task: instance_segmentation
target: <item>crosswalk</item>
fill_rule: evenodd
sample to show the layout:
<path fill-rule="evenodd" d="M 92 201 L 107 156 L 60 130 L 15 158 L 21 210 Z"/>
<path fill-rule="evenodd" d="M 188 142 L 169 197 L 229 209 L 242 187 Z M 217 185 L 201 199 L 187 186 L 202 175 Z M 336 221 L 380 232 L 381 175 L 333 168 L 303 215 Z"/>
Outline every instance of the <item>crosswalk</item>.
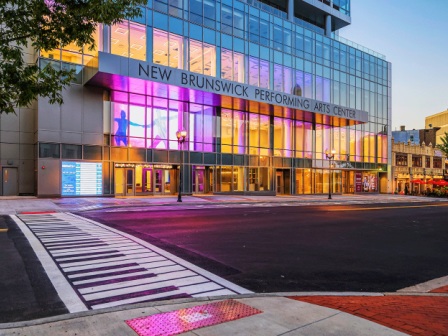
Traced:
<path fill-rule="evenodd" d="M 69 284 L 79 297 L 87 309 L 97 309 L 142 302 L 188 297 L 212 296 L 251 293 L 251 292 L 139 239 L 96 222 L 69 213 L 17 214 L 18 219 L 26 225 L 43 246 Z"/>

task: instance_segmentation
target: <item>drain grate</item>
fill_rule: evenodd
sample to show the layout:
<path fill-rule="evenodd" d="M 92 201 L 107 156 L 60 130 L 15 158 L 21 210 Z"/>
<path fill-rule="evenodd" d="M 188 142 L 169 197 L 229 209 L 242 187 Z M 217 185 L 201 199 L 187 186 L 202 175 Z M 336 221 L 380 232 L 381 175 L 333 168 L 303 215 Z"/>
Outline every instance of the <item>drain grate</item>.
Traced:
<path fill-rule="evenodd" d="M 125 321 L 139 336 L 168 336 L 175 335 L 203 327 L 210 326 L 262 313 L 262 311 L 234 300 L 227 300 L 178 310 Z"/>

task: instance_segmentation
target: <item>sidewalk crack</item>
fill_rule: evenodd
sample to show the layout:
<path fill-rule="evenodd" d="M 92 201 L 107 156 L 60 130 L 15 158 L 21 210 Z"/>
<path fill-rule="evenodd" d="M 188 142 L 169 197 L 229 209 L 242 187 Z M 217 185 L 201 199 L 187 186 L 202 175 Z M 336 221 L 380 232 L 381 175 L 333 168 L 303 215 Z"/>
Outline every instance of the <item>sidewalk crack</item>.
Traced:
<path fill-rule="evenodd" d="M 325 320 L 335 316 L 342 313 L 343 312 L 339 312 L 332 315 L 321 319 L 304 325 L 288 331 L 281 334 L 276 335 L 279 336 L 285 335 L 292 332 L 305 327 L 311 325 Z"/>

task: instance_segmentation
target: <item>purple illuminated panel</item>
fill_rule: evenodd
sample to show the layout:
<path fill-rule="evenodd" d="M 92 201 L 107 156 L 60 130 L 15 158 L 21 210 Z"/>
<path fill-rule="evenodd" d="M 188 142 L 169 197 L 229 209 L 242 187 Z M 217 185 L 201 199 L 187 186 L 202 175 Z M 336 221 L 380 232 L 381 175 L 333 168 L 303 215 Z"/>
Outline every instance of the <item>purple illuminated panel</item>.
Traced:
<path fill-rule="evenodd" d="M 200 328 L 219 324 L 262 313 L 262 311 L 234 300 L 227 300 L 178 310 L 125 321 L 139 336 L 169 336 L 176 335 Z"/>

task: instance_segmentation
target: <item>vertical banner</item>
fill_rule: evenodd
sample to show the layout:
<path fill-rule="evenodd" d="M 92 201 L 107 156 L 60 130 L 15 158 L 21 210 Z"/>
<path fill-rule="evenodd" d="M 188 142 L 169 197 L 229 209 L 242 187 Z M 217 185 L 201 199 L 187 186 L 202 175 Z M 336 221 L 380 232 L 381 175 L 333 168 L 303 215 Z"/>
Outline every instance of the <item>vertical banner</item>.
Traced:
<path fill-rule="evenodd" d="M 355 173 L 355 192 L 362 192 L 362 173 Z"/>

